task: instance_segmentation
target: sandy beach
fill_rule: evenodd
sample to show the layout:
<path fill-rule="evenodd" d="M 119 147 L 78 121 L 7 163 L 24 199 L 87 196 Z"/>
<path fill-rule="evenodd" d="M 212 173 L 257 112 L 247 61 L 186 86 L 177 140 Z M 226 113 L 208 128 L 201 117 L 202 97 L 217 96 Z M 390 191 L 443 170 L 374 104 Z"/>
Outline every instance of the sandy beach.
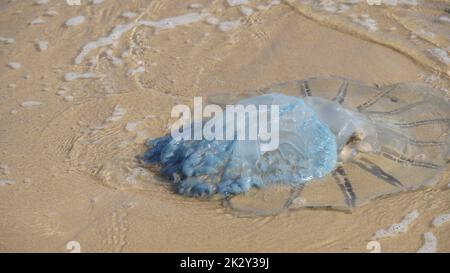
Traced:
<path fill-rule="evenodd" d="M 436 217 L 450 214 L 450 173 L 448 167 L 435 186 L 376 199 L 349 212 L 319 209 L 304 209 L 267 216 L 245 216 L 237 214 L 216 200 L 201 200 L 177 195 L 156 172 L 141 165 L 137 157 L 145 152 L 145 140 L 165 135 L 170 129 L 172 107 L 178 104 L 192 105 L 193 97 L 213 93 L 230 94 L 259 89 L 277 83 L 316 77 L 339 76 L 378 86 L 405 83 L 425 84 L 444 92 L 450 90 L 450 4 L 446 1 L 419 1 L 414 5 L 401 2 L 397 5 L 370 6 L 364 1 L 324 1 L 320 6 L 303 1 L 270 1 L 260 0 L 238 1 L 212 0 L 179 1 L 159 0 L 81 0 L 79 5 L 60 0 L 0 0 L 0 252 L 68 252 L 67 243 L 77 241 L 83 252 L 371 252 L 368 243 L 374 240 L 379 243 L 381 252 L 416 252 L 429 241 L 424 234 L 432 231 L 436 252 L 450 252 L 450 221 L 434 224 Z M 416 212 L 404 230 L 387 238 L 373 238 L 376 232 L 402 222 L 411 212 Z"/>

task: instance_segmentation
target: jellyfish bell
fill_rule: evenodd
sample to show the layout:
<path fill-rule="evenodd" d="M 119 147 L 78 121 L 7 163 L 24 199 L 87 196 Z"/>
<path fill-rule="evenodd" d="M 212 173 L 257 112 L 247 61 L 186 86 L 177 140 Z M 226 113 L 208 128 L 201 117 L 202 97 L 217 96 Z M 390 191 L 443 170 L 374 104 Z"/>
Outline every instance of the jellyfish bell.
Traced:
<path fill-rule="evenodd" d="M 362 114 L 348 109 L 343 106 L 335 100 L 329 100 L 324 98 L 312 96 L 304 98 L 305 102 L 312 107 L 322 121 L 326 124 L 335 135 L 338 149 L 339 159 L 344 162 L 348 161 L 359 152 L 376 152 L 379 147 L 377 140 L 377 132 L 376 127 L 372 121 Z"/>

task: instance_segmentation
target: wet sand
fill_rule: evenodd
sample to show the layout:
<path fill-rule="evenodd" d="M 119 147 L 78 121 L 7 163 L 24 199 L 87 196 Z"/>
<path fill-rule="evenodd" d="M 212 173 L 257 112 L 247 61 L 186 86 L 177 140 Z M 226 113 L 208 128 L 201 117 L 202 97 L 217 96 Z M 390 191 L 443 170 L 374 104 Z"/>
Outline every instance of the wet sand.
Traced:
<path fill-rule="evenodd" d="M 417 210 L 419 214 L 405 233 L 379 240 L 382 252 L 415 252 L 424 244 L 424 232 L 432 231 L 438 242 L 437 252 L 450 252 L 450 222 L 434 228 L 432 221 L 436 216 L 450 212 L 449 171 L 434 188 L 382 198 L 347 213 L 323 210 L 301 210 L 268 217 L 240 217 L 216 201 L 201 201 L 176 195 L 156 174 L 140 166 L 135 157 L 145 151 L 145 139 L 165 135 L 170 125 L 170 110 L 178 103 L 190 104 L 194 95 L 201 95 L 212 91 L 222 93 L 257 89 L 276 83 L 316 76 L 341 76 L 372 84 L 386 85 L 399 82 L 426 83 L 446 90 L 450 86 L 444 72 L 445 64 L 430 66 L 398 50 L 313 20 L 285 2 L 263 9 L 252 3 L 254 13 L 247 17 L 236 7 L 231 7 L 223 1 L 118 1 L 106 0 L 99 4 L 90 4 L 82 0 L 82 6 L 69 6 L 63 1 L 52 0 L 39 6 L 33 1 L 2 1 L 0 5 L 0 37 L 13 38 L 14 42 L 0 42 L 0 148 L 1 154 L 0 185 L 0 252 L 67 252 L 66 243 L 78 240 L 83 252 L 341 252 L 370 252 L 365 248 L 375 232 L 400 222 L 408 213 Z M 109 45 L 89 51 L 79 64 L 74 63 L 83 46 L 102 37 L 108 37 L 116 25 L 145 20 L 155 22 L 162 19 L 192 13 L 210 15 L 188 24 L 167 29 L 137 25 L 132 27 Z M 67 20 L 82 15 L 86 20 L 78 25 L 66 26 Z M 213 16 L 225 22 L 242 21 L 217 26 L 208 16 Z M 71 80 L 70 71 L 87 78 Z M 43 50 L 38 41 L 48 41 L 48 48 Z M 193 3 L 202 3 L 204 8 L 189 7 Z M 136 12 L 135 16 L 123 16 L 123 12 Z M 20 67 L 14 66 L 11 62 L 20 63 Z"/>

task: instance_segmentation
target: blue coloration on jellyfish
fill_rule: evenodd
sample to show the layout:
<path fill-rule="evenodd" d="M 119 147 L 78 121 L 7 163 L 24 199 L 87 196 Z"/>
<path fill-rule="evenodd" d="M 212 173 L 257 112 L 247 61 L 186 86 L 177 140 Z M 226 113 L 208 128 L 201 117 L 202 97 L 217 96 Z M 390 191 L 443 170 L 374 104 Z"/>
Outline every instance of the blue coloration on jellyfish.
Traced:
<path fill-rule="evenodd" d="M 201 197 L 211 196 L 217 194 L 224 197 L 245 192 L 254 187 L 261 187 L 269 183 L 284 183 L 294 185 L 302 184 L 310 180 L 323 177 L 334 169 L 337 161 L 337 149 L 336 138 L 325 123 L 321 122 L 314 110 L 300 98 L 274 93 L 244 100 L 237 103 L 239 105 L 269 105 L 279 105 L 279 145 L 277 149 L 270 151 L 261 151 L 261 140 L 189 140 L 177 139 L 167 136 L 152 140 L 147 143 L 151 147 L 144 155 L 144 162 L 162 165 L 161 174 L 170 178 L 178 177 L 181 179 L 174 179 L 179 194 L 188 196 Z M 224 122 L 224 128 L 228 125 Z"/>

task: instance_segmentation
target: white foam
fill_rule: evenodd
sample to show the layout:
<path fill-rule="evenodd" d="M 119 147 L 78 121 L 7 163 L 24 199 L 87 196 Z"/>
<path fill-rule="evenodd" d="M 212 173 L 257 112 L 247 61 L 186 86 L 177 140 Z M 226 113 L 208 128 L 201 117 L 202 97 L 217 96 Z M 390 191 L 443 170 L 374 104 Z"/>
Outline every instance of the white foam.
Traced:
<path fill-rule="evenodd" d="M 220 20 L 217 18 L 213 16 L 208 16 L 205 21 L 207 23 L 211 25 L 216 25 L 220 23 Z"/>
<path fill-rule="evenodd" d="M 442 22 L 450 23 L 450 17 L 445 16 L 441 16 L 440 18 L 439 16 L 439 20 Z"/>
<path fill-rule="evenodd" d="M 124 50 L 121 55 L 121 58 L 128 58 L 130 55 L 130 51 L 128 50 Z"/>
<path fill-rule="evenodd" d="M 224 21 L 219 23 L 218 27 L 221 31 L 226 32 L 227 32 L 234 29 L 238 28 L 240 25 L 240 20 L 235 20 L 233 21 Z"/>
<path fill-rule="evenodd" d="M 358 14 L 351 14 L 350 16 L 353 22 L 354 22 L 364 27 L 370 32 L 374 32 L 378 30 L 378 26 L 377 22 L 368 15 L 366 14 L 356 15 Z"/>
<path fill-rule="evenodd" d="M 424 243 L 422 246 L 416 253 L 435 253 L 437 249 L 437 245 L 438 243 L 437 239 L 432 232 L 427 232 L 423 234 L 424 239 Z"/>
<path fill-rule="evenodd" d="M 354 5 L 353 4 L 361 3 L 363 0 L 346 0 L 345 3 L 350 4 Z"/>
<path fill-rule="evenodd" d="M 29 107 L 35 107 L 40 106 L 44 103 L 37 101 L 25 101 L 20 104 L 21 106 L 26 108 Z"/>
<path fill-rule="evenodd" d="M 69 27 L 70 26 L 76 26 L 81 24 L 86 21 L 85 17 L 80 15 L 81 16 L 76 16 L 69 19 L 65 22 L 65 25 Z"/>
<path fill-rule="evenodd" d="M 423 29 L 419 29 L 421 30 L 418 30 L 417 34 L 423 36 L 430 38 L 434 38 L 436 34 L 430 31 L 427 31 Z"/>
<path fill-rule="evenodd" d="M 395 6 L 396 5 L 410 5 L 414 6 L 418 5 L 418 0 L 383 0 L 382 2 L 387 5 Z"/>
<path fill-rule="evenodd" d="M 21 64 L 17 62 L 11 62 L 7 64 L 9 68 L 16 70 L 20 69 L 21 68 Z"/>
<path fill-rule="evenodd" d="M 31 25 L 35 25 L 44 24 L 45 22 L 46 21 L 40 18 L 37 18 L 30 22 Z"/>
<path fill-rule="evenodd" d="M 92 72 L 80 73 L 72 72 L 68 72 L 70 73 L 66 73 L 64 77 L 64 80 L 69 82 L 72 81 L 79 79 L 99 78 L 103 77 L 102 76 Z"/>
<path fill-rule="evenodd" d="M 448 222 L 450 222 L 450 213 L 448 214 L 442 214 L 435 217 L 432 223 L 434 227 L 439 227 L 444 224 Z"/>
<path fill-rule="evenodd" d="M 343 13 L 350 9 L 350 6 L 345 4 L 341 4 L 339 7 L 339 11 L 338 9 L 337 13 Z"/>
<path fill-rule="evenodd" d="M 415 6 L 419 4 L 418 0 L 370 0 L 372 1 L 367 0 L 366 2 L 370 5 L 382 5 L 382 4 L 391 6 L 404 5 L 410 5 Z M 348 0 L 347 3 L 352 2 L 352 4 L 362 2 L 361 0 L 357 0 L 351 1 Z"/>
<path fill-rule="evenodd" d="M 255 11 L 251 8 L 243 5 L 244 6 L 240 6 L 239 9 L 241 13 L 245 16 L 251 16 L 254 12 Z"/>
<path fill-rule="evenodd" d="M 429 49 L 428 52 L 429 52 L 434 56 L 444 63 L 448 65 L 450 65 L 450 58 L 448 54 L 444 49 L 438 48 L 432 48 L 434 49 Z"/>
<path fill-rule="evenodd" d="M 256 9 L 261 11 L 263 10 L 267 10 L 271 8 L 271 7 L 276 5 L 280 5 L 282 3 L 278 0 L 273 0 L 267 5 L 258 5 L 256 8 Z"/>
<path fill-rule="evenodd" d="M 94 5 L 96 5 L 100 4 L 104 2 L 104 0 L 90 0 L 90 3 Z"/>
<path fill-rule="evenodd" d="M 227 0 L 228 5 L 232 7 L 235 6 L 243 5 L 247 5 L 248 4 L 248 0 Z"/>
<path fill-rule="evenodd" d="M 64 95 L 68 92 L 65 90 L 59 90 L 55 93 L 59 96 L 66 96 Z"/>
<path fill-rule="evenodd" d="M 38 5 L 43 5 L 49 3 L 49 0 L 37 0 L 36 3 Z"/>
<path fill-rule="evenodd" d="M 137 24 L 150 27 L 154 27 L 157 31 L 165 29 L 170 29 L 179 26 L 187 25 L 201 20 L 209 14 L 205 13 L 187 13 L 189 14 L 179 15 L 181 16 L 171 17 L 167 18 L 156 21 L 148 21 L 148 20 L 137 22 Z"/>
<path fill-rule="evenodd" d="M 140 67 L 132 68 L 128 69 L 127 74 L 127 76 L 133 76 L 137 74 L 144 73 L 146 70 L 145 66 L 138 66 Z"/>
<path fill-rule="evenodd" d="M 126 113 L 126 109 L 118 106 L 118 104 L 114 109 L 112 116 L 107 119 L 106 122 L 115 122 L 120 120 Z"/>
<path fill-rule="evenodd" d="M 44 16 L 53 17 L 59 15 L 59 13 L 57 11 L 53 10 L 47 10 L 44 14 Z"/>
<path fill-rule="evenodd" d="M 189 13 L 183 15 L 162 19 L 158 21 L 140 21 L 122 25 L 115 26 L 109 36 L 99 38 L 95 41 L 90 42 L 85 45 L 81 50 L 79 54 L 75 59 L 75 64 L 80 64 L 89 53 L 93 50 L 103 47 L 111 45 L 116 41 L 120 39 L 123 34 L 136 27 L 141 26 L 154 27 L 156 31 L 173 28 L 178 26 L 187 25 L 201 20 L 209 14 L 205 13 Z"/>
<path fill-rule="evenodd" d="M 189 5 L 189 8 L 192 9 L 200 9 L 204 8 L 204 5 L 200 3 L 193 3 Z"/>
<path fill-rule="evenodd" d="M 328 12 L 333 13 L 337 12 L 338 8 L 336 3 L 334 1 L 326 0 L 321 0 L 320 5 L 322 9 Z"/>
<path fill-rule="evenodd" d="M 39 51 L 46 51 L 48 48 L 48 44 L 50 44 L 46 41 L 36 40 L 36 45 Z"/>
<path fill-rule="evenodd" d="M 12 185 L 15 184 L 15 181 L 11 180 L 0 180 L 0 186 Z"/>
<path fill-rule="evenodd" d="M 429 83 L 427 84 L 432 84 L 436 82 L 438 79 L 439 81 L 439 77 L 438 75 L 432 74 L 433 75 L 426 76 L 424 80 L 424 82 Z"/>
<path fill-rule="evenodd" d="M 401 233 L 405 233 L 409 230 L 409 226 L 413 221 L 419 217 L 419 213 L 416 209 L 406 215 L 403 220 L 399 223 L 396 223 L 390 226 L 389 228 L 385 229 L 381 229 L 375 232 L 375 233 L 372 237 L 373 240 L 376 240 L 395 236 Z"/>
<path fill-rule="evenodd" d="M 15 41 L 16 40 L 12 38 L 0 37 L 0 42 L 6 44 L 13 44 Z"/>
<path fill-rule="evenodd" d="M 114 56 L 109 56 L 109 57 L 114 65 L 119 66 L 123 64 L 123 60 L 121 58 Z"/>
<path fill-rule="evenodd" d="M 8 88 L 15 88 L 18 86 L 16 84 L 12 83 L 8 85 Z"/>
<path fill-rule="evenodd" d="M 69 95 L 68 96 L 64 96 L 63 100 L 64 98 L 64 101 L 68 102 L 72 102 L 74 99 L 74 97 Z"/>
<path fill-rule="evenodd" d="M 135 18 L 138 14 L 134 12 L 125 12 L 121 14 L 121 17 L 129 19 Z"/>

